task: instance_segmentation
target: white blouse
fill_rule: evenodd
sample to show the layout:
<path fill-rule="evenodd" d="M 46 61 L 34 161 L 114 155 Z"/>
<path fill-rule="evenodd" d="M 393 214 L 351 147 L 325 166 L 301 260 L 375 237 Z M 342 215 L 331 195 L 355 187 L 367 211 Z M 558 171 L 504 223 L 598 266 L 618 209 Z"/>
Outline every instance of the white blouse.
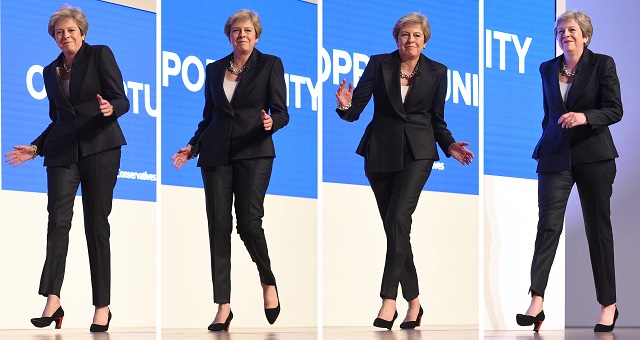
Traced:
<path fill-rule="evenodd" d="M 401 95 L 403 104 L 404 104 L 406 96 L 411 88 L 411 85 L 407 85 L 405 86 L 401 85 Z"/>
<path fill-rule="evenodd" d="M 223 84 L 223 88 L 226 96 L 230 103 L 234 93 L 234 92 L 237 86 L 238 82 L 236 82 L 228 81 L 225 77 Z"/>
<path fill-rule="evenodd" d="M 560 90 L 563 101 L 566 105 L 568 93 L 571 87 L 572 83 L 567 83 L 559 82 Z"/>

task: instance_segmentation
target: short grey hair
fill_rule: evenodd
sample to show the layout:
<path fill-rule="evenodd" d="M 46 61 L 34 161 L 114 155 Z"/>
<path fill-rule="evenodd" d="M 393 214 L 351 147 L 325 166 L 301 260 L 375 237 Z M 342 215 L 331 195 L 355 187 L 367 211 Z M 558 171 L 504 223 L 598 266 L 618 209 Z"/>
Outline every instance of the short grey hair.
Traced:
<path fill-rule="evenodd" d="M 403 25 L 410 24 L 419 24 L 421 27 L 424 34 L 425 44 L 430 40 L 431 34 L 430 26 L 427 18 L 421 13 L 416 12 L 412 12 L 400 18 L 393 27 L 392 34 L 396 42 L 398 41 L 398 35 Z"/>
<path fill-rule="evenodd" d="M 256 35 L 256 39 L 260 38 L 262 31 L 262 26 L 258 15 L 256 12 L 245 9 L 241 9 L 230 16 L 227 20 L 224 26 L 224 32 L 228 39 L 229 37 L 230 39 L 231 27 L 235 21 L 242 21 L 249 20 L 253 24 L 255 31 Z"/>
<path fill-rule="evenodd" d="M 61 20 L 73 19 L 78 26 L 80 31 L 81 35 L 86 36 L 89 26 L 88 22 L 83 12 L 80 8 L 75 8 L 68 4 L 66 2 L 60 6 L 58 10 L 52 14 L 49 20 L 48 27 L 48 31 L 49 35 L 55 39 L 55 26 L 58 21 Z"/>
<path fill-rule="evenodd" d="M 581 30 L 583 35 L 587 40 L 585 43 L 585 47 L 588 47 L 592 37 L 593 33 L 593 28 L 590 17 L 585 13 L 581 11 L 567 11 L 559 15 L 555 22 L 554 32 L 554 36 L 557 36 L 558 30 L 558 25 L 563 22 L 566 22 L 571 20 L 575 20 Z"/>

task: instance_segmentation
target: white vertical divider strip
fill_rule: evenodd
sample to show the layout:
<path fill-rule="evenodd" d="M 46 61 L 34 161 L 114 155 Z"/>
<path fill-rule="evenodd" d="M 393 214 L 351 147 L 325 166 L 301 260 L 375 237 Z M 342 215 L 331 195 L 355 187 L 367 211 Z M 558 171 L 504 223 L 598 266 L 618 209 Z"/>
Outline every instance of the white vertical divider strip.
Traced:
<path fill-rule="evenodd" d="M 479 197 L 478 202 L 478 226 L 479 230 L 478 235 L 478 257 L 479 261 L 478 266 L 478 339 L 483 340 L 483 332 L 485 327 L 484 322 L 485 301 L 484 296 L 484 244 L 484 211 L 485 213 L 484 194 L 484 84 L 485 52 L 484 35 L 485 30 L 484 25 L 484 0 L 479 0 L 478 9 L 478 37 L 479 41 L 478 50 L 478 70 L 479 82 L 478 125 L 478 164 L 478 193 Z"/>
<path fill-rule="evenodd" d="M 566 290 L 565 286 L 566 280 L 566 258 L 565 254 L 566 248 L 566 225 L 563 225 L 563 230 L 565 230 L 560 240 L 558 250 L 562 251 L 562 256 L 560 256 L 561 261 L 556 265 L 562 265 L 562 288 L 561 293 L 562 303 L 561 303 L 563 312 L 567 313 L 566 312 Z M 556 0 L 556 17 L 567 10 L 566 5 L 566 0 Z M 558 56 L 564 52 L 560 48 L 556 43 L 556 56 Z M 562 327 L 565 328 L 566 326 L 566 314 L 562 316 Z"/>
<path fill-rule="evenodd" d="M 2 84 L 2 78 L 1 73 L 2 75 L 1 61 L 2 63 L 1 56 L 2 48 L 0 43 L 0 107 L 1 109 L 2 98 L 1 93 L 2 87 L 1 82 Z M 5 150 L 4 146 L 1 142 L 2 133 L 0 128 L 0 150 Z M 2 189 L 2 171 L 0 171 L 0 192 Z M 0 127 L 2 121 L 1 116 L 2 118 L 2 112 L 0 108 Z M 0 27 L 1 25 L 1 7 L 0 9 Z M 0 33 L 0 42 L 1 40 L 1 31 Z M 8 148 L 6 152 L 4 153 L 9 152 Z"/>
<path fill-rule="evenodd" d="M 156 286 L 155 284 L 156 308 L 156 339 L 161 340 L 162 336 L 162 262 L 162 216 L 160 207 L 162 200 L 161 193 L 162 177 L 161 162 L 162 158 L 161 149 L 161 132 L 162 112 L 161 97 L 162 88 L 161 80 L 162 30 L 162 26 L 161 22 L 162 16 L 162 11 L 161 0 L 156 0 L 156 107 L 159 113 L 156 119 L 156 172 L 157 176 L 156 185 L 156 229 L 155 227 L 156 235 L 155 263 L 156 267 L 155 274 Z"/>
<path fill-rule="evenodd" d="M 323 206 L 323 181 L 322 164 L 323 154 L 322 150 L 323 144 L 323 103 L 322 96 L 319 96 L 317 106 L 317 204 L 317 288 L 317 340 L 323 340 Z M 317 6 L 317 88 L 317 93 L 323 93 L 322 89 L 323 85 L 321 81 L 322 69 L 322 58 L 320 52 L 323 45 L 323 1 L 319 0 Z"/>

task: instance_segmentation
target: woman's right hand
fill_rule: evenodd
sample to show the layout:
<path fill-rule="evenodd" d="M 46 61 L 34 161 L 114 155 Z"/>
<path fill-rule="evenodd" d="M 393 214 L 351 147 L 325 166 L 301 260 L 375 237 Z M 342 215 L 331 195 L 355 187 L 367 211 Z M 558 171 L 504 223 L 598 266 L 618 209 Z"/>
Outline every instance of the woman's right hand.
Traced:
<path fill-rule="evenodd" d="M 26 161 L 31 160 L 35 158 L 35 150 L 33 146 L 20 145 L 18 146 L 14 146 L 14 150 L 9 152 L 5 154 L 6 160 L 4 160 L 13 166 L 13 167 L 17 167 Z"/>
<path fill-rule="evenodd" d="M 341 106 L 347 106 L 350 102 L 351 104 L 353 93 L 353 83 L 349 83 L 349 87 L 347 91 L 346 80 L 347 79 L 343 79 L 339 86 L 338 90 L 335 94 L 338 101 L 338 105 Z"/>
<path fill-rule="evenodd" d="M 180 170 L 183 165 L 189 160 L 193 158 L 193 153 L 192 146 L 190 145 L 186 145 L 188 146 L 182 148 L 171 157 L 173 161 L 172 165 L 176 167 L 178 171 L 179 170 Z"/>

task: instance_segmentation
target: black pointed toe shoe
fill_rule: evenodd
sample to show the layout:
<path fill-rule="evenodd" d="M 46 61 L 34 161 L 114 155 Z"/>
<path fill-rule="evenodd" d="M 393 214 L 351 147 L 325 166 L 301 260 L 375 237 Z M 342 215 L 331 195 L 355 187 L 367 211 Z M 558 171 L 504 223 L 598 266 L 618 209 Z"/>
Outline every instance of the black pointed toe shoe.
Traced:
<path fill-rule="evenodd" d="M 55 329 L 60 329 L 62 324 L 62 320 L 64 316 L 64 311 L 61 306 L 53 313 L 53 315 L 49 317 L 45 317 L 33 318 L 31 319 L 31 323 L 36 327 L 41 328 L 49 326 L 53 322 L 55 321 Z"/>
<path fill-rule="evenodd" d="M 391 321 L 385 320 L 381 318 L 376 318 L 373 323 L 373 326 L 381 328 L 385 328 L 389 330 L 391 330 L 392 327 L 394 322 L 398 316 L 398 315 L 397 311 L 396 311 L 392 320 Z"/>
<path fill-rule="evenodd" d="M 516 320 L 519 326 L 527 326 L 532 325 L 534 326 L 533 331 L 538 332 L 545 317 L 544 311 L 541 311 L 538 315 L 534 316 L 523 314 L 517 314 L 516 316 Z"/>
<path fill-rule="evenodd" d="M 264 311 L 265 311 L 265 315 L 269 324 L 274 324 L 278 317 L 280 312 L 280 304 L 279 301 L 277 307 L 273 308 L 268 308 L 270 309 L 265 308 Z"/>
<path fill-rule="evenodd" d="M 276 286 L 276 292 L 278 300 L 278 305 L 274 308 L 266 308 L 264 309 L 266 318 L 269 323 L 270 324 L 274 324 L 278 317 L 280 313 L 280 303 L 278 291 Z"/>
<path fill-rule="evenodd" d="M 108 331 L 110 323 L 110 321 L 112 317 L 110 310 L 109 309 L 108 320 L 107 325 L 91 324 L 90 328 L 90 332 L 104 332 Z"/>
<path fill-rule="evenodd" d="M 594 332 L 610 332 L 614 330 L 615 324 L 619 314 L 616 306 L 613 322 L 611 325 L 596 324 L 594 328 Z"/>
<path fill-rule="evenodd" d="M 216 332 L 221 331 L 228 331 L 230 326 L 230 323 L 233 318 L 233 314 L 231 309 L 227 318 L 224 323 L 213 323 L 208 326 L 208 330 Z"/>
<path fill-rule="evenodd" d="M 400 328 L 403 329 L 413 329 L 420 325 L 421 323 L 421 319 L 423 315 L 423 308 L 420 306 L 419 312 L 417 317 L 415 321 L 409 321 L 403 322 L 400 324 Z"/>

